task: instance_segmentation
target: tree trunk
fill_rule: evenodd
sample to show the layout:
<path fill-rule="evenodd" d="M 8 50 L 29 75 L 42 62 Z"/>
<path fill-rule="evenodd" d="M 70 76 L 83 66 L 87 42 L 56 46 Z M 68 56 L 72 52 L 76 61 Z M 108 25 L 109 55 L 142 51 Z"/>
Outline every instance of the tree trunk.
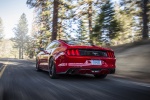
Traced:
<path fill-rule="evenodd" d="M 62 37 L 62 30 L 63 32 L 62 27 L 62 18 L 60 22 L 58 25 L 58 35 L 57 39 L 61 39 Z"/>
<path fill-rule="evenodd" d="M 54 0 L 53 14 L 53 24 L 52 28 L 53 26 L 52 32 L 52 36 L 51 41 L 56 40 L 57 36 L 57 30 L 58 24 L 57 26 L 58 18 L 58 10 L 59 0 Z"/>
<path fill-rule="evenodd" d="M 21 47 L 19 47 L 19 59 L 21 59 Z"/>
<path fill-rule="evenodd" d="M 89 28 L 89 33 L 90 39 L 90 43 L 93 44 L 92 35 L 92 1 L 89 1 L 88 16 Z"/>
<path fill-rule="evenodd" d="M 22 46 L 21 55 L 21 59 L 23 59 L 23 48 Z"/>
<path fill-rule="evenodd" d="M 147 15 L 148 11 L 147 3 L 148 5 L 148 0 L 142 0 L 143 5 L 142 6 L 142 10 L 143 10 L 142 14 L 143 22 L 143 28 L 142 33 L 143 39 L 148 39 L 149 35 L 148 37 L 148 13 Z"/>

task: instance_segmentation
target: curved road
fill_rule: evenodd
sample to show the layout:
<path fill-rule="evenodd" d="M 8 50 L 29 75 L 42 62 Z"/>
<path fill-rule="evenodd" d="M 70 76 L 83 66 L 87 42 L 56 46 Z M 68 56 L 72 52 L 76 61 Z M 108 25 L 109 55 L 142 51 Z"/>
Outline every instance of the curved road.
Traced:
<path fill-rule="evenodd" d="M 134 81 L 116 77 L 112 75 L 107 75 L 109 76 L 105 79 L 101 80 L 102 79 L 96 79 L 92 76 L 88 75 L 76 75 L 71 76 L 67 75 L 63 75 L 58 79 L 50 79 L 47 72 L 37 72 L 35 69 L 35 63 L 31 61 L 24 60 L 10 59 L 0 59 L 1 63 L 4 63 L 5 65 L 1 71 L 0 73 L 2 74 L 0 80 L 0 100 L 150 100 L 150 84 L 135 82 Z"/>

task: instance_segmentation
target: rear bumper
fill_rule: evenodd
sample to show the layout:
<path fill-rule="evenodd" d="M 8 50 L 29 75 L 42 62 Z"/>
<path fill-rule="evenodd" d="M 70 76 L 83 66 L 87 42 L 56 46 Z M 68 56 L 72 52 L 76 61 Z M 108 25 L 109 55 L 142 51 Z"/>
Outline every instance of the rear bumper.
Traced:
<path fill-rule="evenodd" d="M 99 69 L 95 69 L 91 68 L 93 69 L 89 69 L 75 68 L 71 68 L 65 72 L 57 73 L 60 74 L 114 74 L 115 73 L 115 69 L 106 69 L 102 68 L 104 69 L 100 68 Z"/>
<path fill-rule="evenodd" d="M 85 56 L 87 57 L 83 56 L 77 57 L 77 56 L 75 57 L 67 56 L 62 57 L 64 58 L 63 60 L 61 59 L 62 60 L 57 59 L 56 62 L 56 73 L 59 74 L 111 74 L 115 73 L 115 68 L 116 68 L 115 64 L 116 60 L 115 58 L 101 57 L 93 57 Z M 93 60 L 100 60 L 101 62 L 101 64 L 99 65 L 92 65 L 91 61 Z"/>

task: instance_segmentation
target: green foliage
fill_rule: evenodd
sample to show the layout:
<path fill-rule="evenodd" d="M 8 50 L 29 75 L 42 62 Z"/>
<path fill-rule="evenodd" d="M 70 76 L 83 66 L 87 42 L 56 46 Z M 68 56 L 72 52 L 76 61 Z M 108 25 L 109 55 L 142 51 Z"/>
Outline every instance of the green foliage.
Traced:
<path fill-rule="evenodd" d="M 26 40 L 25 47 L 25 51 L 26 55 L 30 58 L 33 58 L 35 54 L 35 50 L 36 44 L 34 43 L 36 43 L 33 38 L 29 37 L 27 37 Z"/>
<path fill-rule="evenodd" d="M 77 36 L 77 40 L 83 42 L 81 41 L 85 42 L 88 42 L 88 37 L 87 32 L 85 27 L 85 23 L 81 20 L 83 19 L 80 19 L 79 22 L 77 33 L 76 38 Z"/>
<path fill-rule="evenodd" d="M 15 42 L 14 48 L 19 48 L 19 58 L 23 59 L 23 54 L 25 47 L 25 43 L 27 42 L 28 36 L 27 37 L 28 30 L 28 26 L 26 16 L 23 12 L 23 14 L 21 16 L 17 25 L 14 29 L 14 36 L 15 34 L 14 38 L 10 39 L 14 42 Z"/>
<path fill-rule="evenodd" d="M 105 41 L 103 42 L 110 43 L 111 40 L 116 38 L 120 35 L 118 33 L 121 29 L 119 21 L 114 17 L 115 13 L 113 5 L 110 1 L 111 0 L 107 0 L 103 5 L 101 8 L 101 12 L 98 16 L 98 18 L 97 18 L 95 27 L 93 29 L 94 33 L 92 37 L 98 42 Z"/>
<path fill-rule="evenodd" d="M 118 33 L 119 36 L 115 39 L 113 41 L 113 45 L 117 45 L 127 43 L 132 42 L 134 38 L 133 37 L 131 33 L 133 33 L 132 28 L 133 21 L 132 16 L 133 15 L 127 14 L 126 10 L 122 10 L 120 6 L 117 4 L 115 5 L 116 9 L 115 7 L 115 14 L 116 12 L 115 17 L 117 18 L 120 25 L 121 29 Z"/>
<path fill-rule="evenodd" d="M 72 39 L 76 36 L 79 40 L 90 40 L 89 42 L 93 42 L 98 45 L 104 45 L 108 44 L 115 45 L 132 42 L 142 37 L 142 29 L 148 29 L 143 27 L 145 25 L 150 25 L 149 21 L 150 19 L 149 14 L 150 16 L 150 5 L 149 1 L 148 0 L 119 0 L 120 3 L 121 1 L 121 5 L 114 3 L 114 1 L 110 0 L 27 0 L 27 4 L 31 7 L 29 8 L 34 8 L 34 14 L 33 33 L 32 31 L 34 40 L 36 40 L 36 47 L 38 48 L 41 46 L 46 47 L 47 43 L 54 39 Z M 143 13 L 143 6 L 144 1 L 148 1 L 146 4 L 145 2 L 147 9 L 147 14 L 146 15 L 148 16 L 149 20 L 148 20 L 144 22 L 143 19 L 145 15 Z M 143 23 L 148 22 L 145 24 Z"/>
<path fill-rule="evenodd" d="M 52 31 L 51 32 L 52 28 L 50 28 L 52 19 L 50 15 L 52 11 L 51 8 L 52 10 L 52 2 L 51 2 L 48 0 L 27 0 L 26 4 L 27 2 L 27 6 L 28 5 L 32 8 L 34 8 L 34 17 L 35 15 L 32 29 L 32 35 L 35 40 L 36 44 L 39 44 L 35 47 L 40 48 L 41 44 L 44 48 L 50 40 Z M 45 41 L 43 46 L 42 43 L 43 45 L 42 41 Z"/>
<path fill-rule="evenodd" d="M 138 37 L 137 38 L 143 37 L 141 38 L 146 39 L 148 39 L 148 25 L 149 21 L 148 18 L 150 15 L 149 11 L 150 12 L 149 8 L 150 10 L 149 6 L 150 2 L 149 0 L 124 0 L 124 3 L 125 9 L 128 13 L 129 14 L 133 16 L 134 23 L 132 27 L 136 28 L 135 29 L 135 31 L 134 29 L 135 33 L 138 33 L 134 35 Z"/>

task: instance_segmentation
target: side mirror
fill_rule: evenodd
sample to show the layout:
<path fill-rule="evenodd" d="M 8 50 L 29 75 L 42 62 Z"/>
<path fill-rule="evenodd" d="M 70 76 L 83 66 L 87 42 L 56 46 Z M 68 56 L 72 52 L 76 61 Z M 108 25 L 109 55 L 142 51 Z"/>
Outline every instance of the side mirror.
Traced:
<path fill-rule="evenodd" d="M 44 51 L 44 48 L 40 48 L 40 51 Z"/>

